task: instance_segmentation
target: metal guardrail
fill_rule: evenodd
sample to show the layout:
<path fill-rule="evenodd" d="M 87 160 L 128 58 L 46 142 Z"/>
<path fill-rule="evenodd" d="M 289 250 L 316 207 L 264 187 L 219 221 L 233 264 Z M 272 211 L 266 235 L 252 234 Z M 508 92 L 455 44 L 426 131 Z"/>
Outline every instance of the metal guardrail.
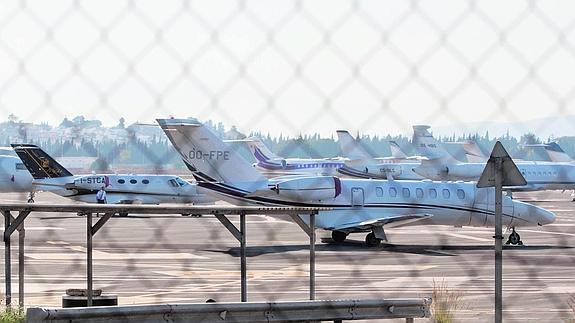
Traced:
<path fill-rule="evenodd" d="M 28 308 L 27 313 L 27 322 L 31 323 L 54 322 L 65 322 L 69 323 L 78 322 L 216 322 L 290 322 L 317 321 L 328 321 L 386 319 L 399 319 L 403 318 L 412 323 L 414 318 L 424 318 L 430 316 L 430 306 L 432 302 L 430 298 L 416 299 L 349 300 L 278 302 L 246 303 L 217 303 L 146 305 L 126 306 L 59 309 L 49 308 Z"/>

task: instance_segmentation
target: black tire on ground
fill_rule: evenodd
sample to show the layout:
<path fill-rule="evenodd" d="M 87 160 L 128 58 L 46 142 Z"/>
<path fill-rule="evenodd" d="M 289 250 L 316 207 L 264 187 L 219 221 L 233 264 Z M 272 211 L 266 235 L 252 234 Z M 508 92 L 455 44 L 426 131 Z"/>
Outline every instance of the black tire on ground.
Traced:
<path fill-rule="evenodd" d="M 127 217 L 128 215 L 128 213 L 126 212 L 120 212 L 118 215 L 121 217 Z"/>
<path fill-rule="evenodd" d="M 381 243 L 381 239 L 376 238 L 374 232 L 370 233 L 366 236 L 365 241 L 368 247 L 376 247 L 380 245 Z"/>
<path fill-rule="evenodd" d="M 34 203 L 34 199 L 31 198 L 27 200 L 27 203 Z"/>
<path fill-rule="evenodd" d="M 335 230 L 331 232 L 332 239 L 335 243 L 336 242 L 340 243 L 345 241 L 347 237 L 348 234 L 344 232 Z"/>
<path fill-rule="evenodd" d="M 521 241 L 520 238 L 519 234 L 515 233 L 517 232 L 512 232 L 510 236 L 509 235 L 509 240 L 511 244 L 516 245 Z"/>

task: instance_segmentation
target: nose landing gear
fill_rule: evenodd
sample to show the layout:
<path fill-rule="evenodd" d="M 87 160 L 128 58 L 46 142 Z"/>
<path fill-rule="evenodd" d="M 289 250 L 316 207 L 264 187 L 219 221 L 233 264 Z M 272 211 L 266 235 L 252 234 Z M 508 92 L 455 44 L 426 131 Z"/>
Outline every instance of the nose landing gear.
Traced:
<path fill-rule="evenodd" d="M 507 242 L 506 240 L 506 245 L 512 244 L 513 245 L 523 245 L 523 242 L 522 242 L 519 234 L 515 231 L 515 227 L 512 227 L 512 232 L 509 236 Z"/>
<path fill-rule="evenodd" d="M 34 191 L 30 191 L 32 192 L 29 192 L 27 203 L 34 203 L 35 192 Z"/>

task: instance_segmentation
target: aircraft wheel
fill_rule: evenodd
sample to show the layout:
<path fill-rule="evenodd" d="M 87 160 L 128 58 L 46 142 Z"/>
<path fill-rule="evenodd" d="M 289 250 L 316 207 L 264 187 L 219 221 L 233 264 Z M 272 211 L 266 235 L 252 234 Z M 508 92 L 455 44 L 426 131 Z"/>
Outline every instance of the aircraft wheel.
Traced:
<path fill-rule="evenodd" d="M 180 215 L 184 216 L 190 216 L 190 214 L 188 213 L 184 213 Z"/>
<path fill-rule="evenodd" d="M 191 214 L 192 217 L 197 218 L 202 217 L 202 214 Z"/>
<path fill-rule="evenodd" d="M 332 240 L 339 243 L 344 242 L 346 239 L 348 234 L 344 232 L 335 230 L 331 232 Z"/>
<path fill-rule="evenodd" d="M 520 235 L 514 231 L 509 235 L 508 242 L 514 245 L 521 245 L 523 244 L 520 238 Z"/>
<path fill-rule="evenodd" d="M 118 215 L 121 217 L 127 217 L 128 215 L 128 213 L 126 212 L 120 212 Z"/>
<path fill-rule="evenodd" d="M 27 201 L 27 203 L 34 203 L 35 202 L 33 198 L 29 198 Z"/>
<path fill-rule="evenodd" d="M 374 232 L 370 233 L 366 236 L 365 241 L 368 247 L 376 247 L 380 245 L 381 241 L 381 239 L 376 238 Z"/>

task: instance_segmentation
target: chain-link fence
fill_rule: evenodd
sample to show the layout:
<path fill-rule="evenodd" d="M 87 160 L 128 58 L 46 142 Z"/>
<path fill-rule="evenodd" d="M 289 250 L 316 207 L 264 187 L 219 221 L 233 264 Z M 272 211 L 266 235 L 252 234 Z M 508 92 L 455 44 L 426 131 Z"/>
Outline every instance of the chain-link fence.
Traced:
<path fill-rule="evenodd" d="M 366 144 L 375 157 L 387 155 L 391 136 L 409 153 L 412 124 L 429 124 L 447 142 L 477 134 L 486 153 L 498 137 L 513 155 L 527 159 L 533 157 L 519 145 L 536 138 L 523 135 L 531 133 L 542 140 L 557 139 L 568 153 L 575 152 L 572 134 L 575 60 L 575 4 L 568 1 L 183 1 L 3 1 L 0 5 L 0 110 L 7 121 L 1 131 L 5 142 L 36 142 L 58 156 L 92 156 L 101 162 L 80 168 L 132 172 L 187 172 L 161 130 L 134 122 L 152 123 L 154 117 L 195 117 L 207 122 L 223 137 L 235 138 L 256 133 L 277 153 L 285 157 L 332 157 L 340 154 L 332 135 L 337 128 L 371 136 Z M 464 319 L 486 320 L 492 307 L 492 229 L 416 227 L 388 229 L 393 245 L 369 251 L 358 241 L 318 246 L 318 298 L 430 296 L 434 280 L 444 280 L 463 296 L 466 306 L 457 312 Z M 154 217 L 147 219 L 125 219 L 106 227 L 96 244 L 101 257 L 96 256 L 96 279 L 130 303 L 182 302 L 210 297 L 234 301 L 239 291 L 235 244 L 214 218 L 190 219 Z M 569 196 L 558 191 L 517 195 L 557 212 L 557 224 L 521 233 L 530 246 L 505 252 L 505 318 L 556 321 L 570 316 L 569 298 L 575 286 L 569 272 L 574 263 Z M 273 218 L 256 218 L 247 228 L 257 232 L 250 244 L 250 299 L 296 299 L 305 297 L 306 236 L 295 225 Z M 27 238 L 33 250 L 27 260 L 27 276 L 32 285 L 30 304 L 54 303 L 63 287 L 82 281 L 83 221 L 74 217 L 52 218 L 32 218 Z M 43 193 L 39 200 L 60 199 Z"/>

